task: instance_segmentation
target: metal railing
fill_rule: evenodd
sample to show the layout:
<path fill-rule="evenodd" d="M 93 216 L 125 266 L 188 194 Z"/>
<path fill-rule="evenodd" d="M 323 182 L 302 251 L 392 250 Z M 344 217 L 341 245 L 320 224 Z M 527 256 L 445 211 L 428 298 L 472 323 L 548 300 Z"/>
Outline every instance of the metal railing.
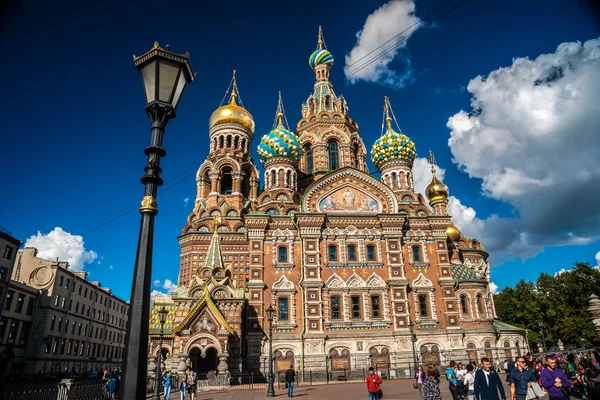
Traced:
<path fill-rule="evenodd" d="M 66 379 L 58 383 L 54 383 L 36 384 L 32 383 L 28 384 L 8 385 L 0 388 L 0 398 L 8 400 L 103 400 L 108 398 L 105 392 L 103 383 L 99 381 L 84 381 L 76 382 L 70 379 Z"/>

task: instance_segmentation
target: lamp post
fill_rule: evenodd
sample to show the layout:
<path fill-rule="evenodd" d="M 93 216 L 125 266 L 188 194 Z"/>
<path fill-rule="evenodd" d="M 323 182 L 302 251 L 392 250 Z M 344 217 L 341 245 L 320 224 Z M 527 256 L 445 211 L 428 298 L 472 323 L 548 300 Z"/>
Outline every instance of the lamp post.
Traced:
<path fill-rule="evenodd" d="M 275 397 L 274 384 L 273 363 L 272 340 L 272 324 L 275 312 L 275 310 L 271 304 L 266 311 L 269 324 L 269 361 L 268 382 L 268 386 L 267 397 Z"/>
<path fill-rule="evenodd" d="M 160 325 L 159 346 L 159 350 L 157 358 L 157 362 L 155 378 L 155 384 L 154 393 L 151 400 L 160 400 L 160 387 L 161 373 L 162 351 L 163 337 L 164 331 L 164 327 L 168 313 L 168 311 L 164 304 L 158 312 L 159 321 Z"/>
<path fill-rule="evenodd" d="M 417 336 L 415 332 L 414 331 L 414 326 L 412 322 L 413 321 L 410 321 L 409 326 L 409 330 L 411 335 L 412 349 L 413 356 L 414 370 L 414 374 L 416 374 L 417 368 L 416 346 L 415 348 Z"/>
<path fill-rule="evenodd" d="M 543 323 L 540 319 L 538 322 L 538 324 L 540 328 L 540 332 L 542 340 L 543 352 L 547 351 L 546 350 L 546 345 L 544 332 Z"/>
<path fill-rule="evenodd" d="M 194 80 L 195 75 L 189 62 L 189 53 L 182 55 L 171 52 L 169 45 L 163 50 L 156 41 L 151 50 L 139 57 L 134 56 L 134 63 L 141 75 L 146 99 L 145 111 L 151 122 L 151 142 L 144 152 L 149 158 L 142 181 L 145 190 L 140 209 L 141 219 L 131 295 L 130 312 L 126 339 L 123 378 L 120 388 L 119 399 L 141 400 L 146 399 L 147 343 L 149 331 L 150 303 L 154 222 L 158 210 L 156 201 L 157 189 L 162 185 L 160 159 L 167 154 L 162 147 L 164 131 L 169 120 L 175 117 L 175 111 L 186 85 Z"/>

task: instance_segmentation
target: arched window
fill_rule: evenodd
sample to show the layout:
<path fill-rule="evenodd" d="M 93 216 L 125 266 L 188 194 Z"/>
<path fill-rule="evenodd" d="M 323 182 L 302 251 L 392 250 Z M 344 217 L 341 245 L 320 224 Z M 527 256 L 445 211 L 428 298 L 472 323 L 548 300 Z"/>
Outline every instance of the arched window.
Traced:
<path fill-rule="evenodd" d="M 288 261 L 288 257 L 287 248 L 284 246 L 282 246 L 278 248 L 278 262 L 283 263 L 287 263 Z"/>
<path fill-rule="evenodd" d="M 333 245 L 329 245 L 328 248 L 328 253 L 329 261 L 337 261 L 338 259 L 337 250 L 337 246 Z"/>
<path fill-rule="evenodd" d="M 225 195 L 230 195 L 232 192 L 232 171 L 230 167 L 225 167 L 221 172 L 221 187 L 220 194 Z"/>
<path fill-rule="evenodd" d="M 270 182 L 271 187 L 275 186 L 276 184 L 276 172 L 277 171 L 273 170 L 271 172 L 271 184 Z"/>
<path fill-rule="evenodd" d="M 234 149 L 238 149 L 239 143 L 239 136 L 236 135 L 234 138 L 233 145 Z"/>
<path fill-rule="evenodd" d="M 477 297 L 477 306 L 480 317 L 484 317 L 484 309 L 483 298 L 481 294 L 478 294 Z"/>
<path fill-rule="evenodd" d="M 428 317 L 429 315 L 427 303 L 429 297 L 425 294 L 419 294 L 418 297 L 419 308 L 420 316 L 423 317 Z"/>
<path fill-rule="evenodd" d="M 242 143 L 241 150 L 245 152 L 246 152 L 246 139 L 244 138 L 242 138 L 242 142 L 240 143 Z"/>
<path fill-rule="evenodd" d="M 392 178 L 392 187 L 396 188 L 398 187 L 398 183 L 397 176 L 395 172 L 394 172 L 391 174 Z"/>
<path fill-rule="evenodd" d="M 420 262 L 421 260 L 421 256 L 420 247 L 418 246 L 414 246 L 412 247 L 413 257 L 413 262 Z"/>
<path fill-rule="evenodd" d="M 367 260 L 370 261 L 376 261 L 376 257 L 375 246 L 373 245 L 367 245 Z"/>
<path fill-rule="evenodd" d="M 521 356 L 521 352 L 520 345 L 519 341 L 516 341 L 516 345 L 515 343 L 517 351 L 517 356 Z"/>
<path fill-rule="evenodd" d="M 286 173 L 286 186 L 290 187 L 291 185 L 291 172 L 289 169 Z"/>
<path fill-rule="evenodd" d="M 460 298 L 462 313 L 465 315 L 469 315 L 468 306 L 467 296 L 463 294 Z"/>
<path fill-rule="evenodd" d="M 333 140 L 328 142 L 328 149 L 329 165 L 329 169 L 331 170 L 335 170 L 339 168 L 338 147 L 338 143 Z"/>
<path fill-rule="evenodd" d="M 220 136 L 219 139 L 219 147 L 221 150 L 224 146 L 224 136 Z"/>
<path fill-rule="evenodd" d="M 356 142 L 353 146 L 353 152 L 355 167 L 358 168 L 360 167 L 359 162 L 359 147 L 357 143 Z"/>
<path fill-rule="evenodd" d="M 310 143 L 309 143 L 304 146 L 305 159 L 306 173 L 308 174 L 312 174 L 313 172 L 313 151 L 312 147 Z"/>
<path fill-rule="evenodd" d="M 232 146 L 232 137 L 233 136 L 229 135 L 227 137 L 227 148 L 231 148 Z"/>
<path fill-rule="evenodd" d="M 356 246 L 354 245 L 349 245 L 347 249 L 348 251 L 348 261 L 356 261 L 357 259 L 356 250 Z"/>

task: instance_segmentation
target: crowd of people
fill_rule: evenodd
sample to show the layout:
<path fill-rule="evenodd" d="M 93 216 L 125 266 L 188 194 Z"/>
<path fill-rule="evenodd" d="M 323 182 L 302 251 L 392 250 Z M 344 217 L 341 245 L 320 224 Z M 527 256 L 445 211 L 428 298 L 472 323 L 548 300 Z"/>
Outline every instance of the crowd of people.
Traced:
<path fill-rule="evenodd" d="M 541 356 L 526 355 L 517 357 L 514 362 L 506 359 L 503 365 L 497 363 L 493 367 L 490 359 L 482 358 L 479 365 L 474 361 L 464 364 L 451 361 L 442 378 L 446 381 L 453 400 L 524 400 L 538 399 L 547 395 L 549 400 L 568 400 L 572 397 L 587 400 L 600 400 L 600 364 L 597 360 L 600 356 L 597 352 L 561 354 L 552 354 Z M 426 367 L 418 367 L 414 377 L 414 387 L 419 390 L 422 400 L 441 400 L 440 381 L 440 372 L 433 364 Z M 504 368 L 505 382 L 510 386 L 506 391 L 500 374 Z"/>

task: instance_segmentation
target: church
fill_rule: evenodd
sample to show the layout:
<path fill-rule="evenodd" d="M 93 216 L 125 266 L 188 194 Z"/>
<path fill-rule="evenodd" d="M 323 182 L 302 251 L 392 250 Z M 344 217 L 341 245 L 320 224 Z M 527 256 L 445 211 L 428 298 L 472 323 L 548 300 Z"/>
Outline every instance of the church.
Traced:
<path fill-rule="evenodd" d="M 384 99 L 385 124 L 382 135 L 368 151 L 344 97 L 335 93 L 329 77 L 335 59 L 325 47 L 320 28 L 317 47 L 308 60 L 316 78 L 313 91 L 304 103 L 294 131 L 287 126 L 281 96 L 273 130 L 260 138 L 257 151 L 265 174 L 261 175 L 250 154 L 255 132 L 255 120 L 240 101 L 235 74 L 230 87 L 228 103 L 213 112 L 208 123 L 209 154 L 197 170 L 195 203 L 178 239 L 181 247 L 178 286 L 168 297 L 155 298 L 151 312 L 149 351 L 151 374 L 159 350 L 159 309 L 164 306 L 168 311 L 162 350 L 163 361 L 173 373 L 197 372 L 201 378 L 213 370 L 219 375 L 267 372 L 269 356 L 267 307 L 273 306 L 273 355 L 275 372 L 292 367 L 298 371 L 356 372 L 372 366 L 401 378 L 409 374 L 414 362 L 444 366 L 452 360 L 465 362 L 486 357 L 503 362 L 527 351 L 525 331 L 497 320 L 490 285 L 490 267 L 484 247 L 475 239 L 463 236 L 448 214 L 448 187 L 436 177 L 434 155 L 430 156 L 433 178 L 424 195 L 414 191 L 412 168 L 418 146 L 395 125 L 389 99 Z M 368 156 L 378 170 L 376 176 L 367 169 Z"/>

